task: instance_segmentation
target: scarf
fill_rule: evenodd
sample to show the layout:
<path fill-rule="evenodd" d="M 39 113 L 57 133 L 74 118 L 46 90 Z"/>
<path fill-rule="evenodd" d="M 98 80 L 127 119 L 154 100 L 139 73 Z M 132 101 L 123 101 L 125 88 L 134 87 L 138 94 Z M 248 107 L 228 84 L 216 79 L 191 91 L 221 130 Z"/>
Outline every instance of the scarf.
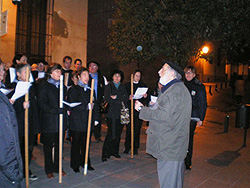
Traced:
<path fill-rule="evenodd" d="M 117 90 L 120 84 L 120 82 L 117 83 L 113 82 L 115 87 L 116 87 Z"/>
<path fill-rule="evenodd" d="M 48 84 L 49 83 L 57 87 L 58 89 L 60 85 L 60 80 L 54 80 L 53 78 L 49 78 L 48 80 Z"/>
<path fill-rule="evenodd" d="M 89 89 L 91 90 L 91 88 L 87 85 L 89 84 L 85 84 L 80 80 L 79 79 L 78 84 L 79 86 L 85 89 L 84 90 L 84 91 L 88 91 L 86 90 Z"/>

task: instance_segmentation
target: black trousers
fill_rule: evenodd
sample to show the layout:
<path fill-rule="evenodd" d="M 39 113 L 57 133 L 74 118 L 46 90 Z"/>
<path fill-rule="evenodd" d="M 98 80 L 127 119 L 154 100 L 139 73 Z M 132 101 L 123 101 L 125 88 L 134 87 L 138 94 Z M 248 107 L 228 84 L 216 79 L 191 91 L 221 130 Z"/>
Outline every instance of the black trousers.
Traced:
<path fill-rule="evenodd" d="M 143 122 L 140 118 L 139 120 L 139 116 L 134 116 L 134 148 L 135 152 L 140 146 L 140 131 L 142 126 L 142 122 Z M 131 124 L 127 124 L 129 125 L 126 125 L 126 133 L 125 142 L 124 147 L 125 145 L 125 150 L 128 151 L 131 149 Z"/>
<path fill-rule="evenodd" d="M 71 160 L 70 165 L 72 169 L 77 169 L 81 166 L 84 167 L 85 159 L 86 147 L 87 137 L 87 133 L 86 131 L 82 132 L 78 131 L 72 131 L 71 129 L 70 133 L 72 137 L 71 146 Z M 88 166 L 91 166 L 90 158 L 88 154 Z M 91 134 L 90 136 L 90 141 L 91 139 Z"/>
<path fill-rule="evenodd" d="M 119 154 L 119 147 L 120 143 L 121 135 L 123 129 L 123 125 L 120 123 L 120 119 L 117 119 L 107 118 L 107 121 L 108 131 L 106 136 L 105 139 L 102 152 L 102 157 L 106 157 L 107 158 L 111 156 L 109 155 Z"/>
<path fill-rule="evenodd" d="M 189 141 L 188 152 L 186 157 L 185 160 L 185 165 L 187 166 L 191 166 L 192 164 L 192 159 L 193 149 L 193 145 L 194 133 L 196 128 L 197 122 L 192 120 L 190 122 L 190 126 Z"/>
<path fill-rule="evenodd" d="M 101 138 L 101 130 L 102 118 L 102 114 L 100 113 L 98 113 L 99 117 L 99 124 L 95 126 L 94 127 L 94 136 L 96 140 L 100 138 Z"/>
<path fill-rule="evenodd" d="M 19 136 L 19 142 L 20 150 L 22 158 L 23 166 L 23 172 L 25 178 L 25 137 L 21 136 Z M 33 150 L 33 142 L 31 143 L 29 140 L 28 151 L 28 164 L 30 164 Z M 29 175 L 31 175 L 31 171 L 29 169 Z M 33 139 L 31 140 L 33 141 Z"/>
<path fill-rule="evenodd" d="M 44 154 L 45 168 L 45 172 L 46 174 L 53 173 L 53 172 L 58 173 L 59 171 L 59 134 L 58 132 L 56 133 L 43 133 L 43 141 L 44 147 L 43 145 Z M 52 150 L 54 146 L 54 162 L 52 156 Z M 63 136 L 64 137 L 64 133 Z M 62 139 L 64 140 L 64 138 Z"/>

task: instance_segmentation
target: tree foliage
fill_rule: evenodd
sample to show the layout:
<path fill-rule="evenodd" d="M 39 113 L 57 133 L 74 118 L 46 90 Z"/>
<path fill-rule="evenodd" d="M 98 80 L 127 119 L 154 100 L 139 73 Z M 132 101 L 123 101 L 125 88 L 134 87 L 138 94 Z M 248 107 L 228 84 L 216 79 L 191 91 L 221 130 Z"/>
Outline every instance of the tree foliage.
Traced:
<path fill-rule="evenodd" d="M 248 51 L 250 42 L 250 21 L 249 17 L 250 13 L 250 7 L 247 1 L 239 0 L 174 0 L 154 0 L 150 1 L 140 0 L 116 0 L 117 9 L 115 14 L 111 32 L 108 38 L 108 44 L 118 62 L 128 63 L 134 61 L 140 57 L 146 62 L 151 61 L 159 56 L 163 55 L 172 60 L 182 63 L 188 61 L 191 55 L 196 55 L 202 45 L 208 42 L 218 45 L 225 56 L 232 60 L 239 58 Z M 137 52 L 136 47 L 140 45 L 143 48 L 141 52 Z M 250 58 L 244 56 L 244 62 Z"/>

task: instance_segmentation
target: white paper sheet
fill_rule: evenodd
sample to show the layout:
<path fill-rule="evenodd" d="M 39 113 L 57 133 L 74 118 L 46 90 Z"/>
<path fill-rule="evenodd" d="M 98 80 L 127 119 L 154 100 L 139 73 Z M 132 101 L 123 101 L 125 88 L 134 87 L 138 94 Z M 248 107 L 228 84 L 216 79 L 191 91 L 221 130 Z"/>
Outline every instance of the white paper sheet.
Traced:
<path fill-rule="evenodd" d="M 27 93 L 28 93 L 29 89 L 32 84 L 29 82 L 27 82 L 19 81 L 16 86 L 15 91 L 15 92 L 11 98 L 11 100 L 15 100 L 23 96 Z"/>
<path fill-rule="evenodd" d="M 154 96 L 151 95 L 151 101 L 154 103 L 156 103 L 158 97 Z"/>
<path fill-rule="evenodd" d="M 72 108 L 77 106 L 81 104 L 81 102 L 69 103 L 65 101 L 62 102 L 68 106 L 72 107 Z"/>
<path fill-rule="evenodd" d="M 16 73 L 15 68 L 11 67 L 9 68 L 10 76 L 10 80 L 11 84 L 15 79 L 16 77 Z M 34 80 L 32 75 L 30 72 L 29 82 L 34 82 Z"/>
<path fill-rule="evenodd" d="M 44 78 L 45 76 L 45 72 L 38 72 L 38 78 Z"/>
<path fill-rule="evenodd" d="M 141 99 L 146 92 L 147 92 L 148 88 L 144 87 L 141 87 L 137 88 L 137 89 L 134 95 L 133 99 Z"/>
<path fill-rule="evenodd" d="M 4 95 L 8 95 L 13 89 L 8 89 L 2 88 L 0 89 L 1 91 Z"/>

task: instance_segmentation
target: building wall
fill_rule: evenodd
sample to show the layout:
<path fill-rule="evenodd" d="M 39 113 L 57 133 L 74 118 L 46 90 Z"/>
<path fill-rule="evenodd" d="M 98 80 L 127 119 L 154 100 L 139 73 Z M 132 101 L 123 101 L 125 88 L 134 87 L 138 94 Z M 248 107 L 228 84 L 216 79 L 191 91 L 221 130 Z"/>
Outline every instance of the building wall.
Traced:
<path fill-rule="evenodd" d="M 0 42 L 0 56 L 3 62 L 5 62 L 7 66 L 10 66 L 12 64 L 12 60 L 15 54 L 15 42 L 16 24 L 16 18 L 17 6 L 13 4 L 11 0 L 0 0 L 0 3 L 2 3 L 2 12 L 5 12 L 3 11 L 8 10 L 8 15 L 7 30 L 7 34 L 1 37 Z"/>
<path fill-rule="evenodd" d="M 87 24 L 88 0 L 55 0 L 54 5 L 54 9 L 52 35 L 53 35 L 52 40 L 52 62 L 56 62 L 61 64 L 64 56 L 68 55 L 72 57 L 73 61 L 78 58 L 82 60 L 84 66 L 86 65 L 87 45 Z M 73 69 L 73 62 L 72 67 Z"/>

